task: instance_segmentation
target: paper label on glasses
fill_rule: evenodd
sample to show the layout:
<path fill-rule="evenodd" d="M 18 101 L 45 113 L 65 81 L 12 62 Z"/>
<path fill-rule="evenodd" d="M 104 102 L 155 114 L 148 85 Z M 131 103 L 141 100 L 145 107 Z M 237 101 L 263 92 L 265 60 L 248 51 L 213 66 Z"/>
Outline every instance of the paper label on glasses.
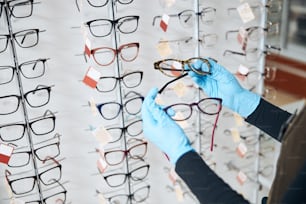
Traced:
<path fill-rule="evenodd" d="M 88 37 L 86 37 L 85 41 L 85 45 L 84 50 L 85 54 L 90 58 L 91 52 L 91 43 Z"/>
<path fill-rule="evenodd" d="M 160 22 L 160 26 L 163 31 L 166 32 L 167 30 L 170 17 L 169 15 L 165 14 L 164 15 L 163 13 L 162 18 Z"/>
<path fill-rule="evenodd" d="M 107 204 L 107 202 L 103 194 L 100 193 L 98 194 L 99 204 Z"/>
<path fill-rule="evenodd" d="M 237 40 L 238 42 L 241 46 L 243 51 L 247 50 L 246 49 L 248 37 L 248 34 L 246 30 L 242 27 L 239 30 L 239 31 L 237 35 Z"/>
<path fill-rule="evenodd" d="M 185 120 L 181 121 L 176 121 L 177 124 L 180 125 L 181 128 L 184 129 L 189 127 L 190 126 L 188 122 Z M 176 119 L 180 119 L 185 118 L 185 117 L 182 112 L 176 112 L 174 116 L 171 118 Z"/>
<path fill-rule="evenodd" d="M 244 22 L 242 23 L 247 23 L 255 19 L 255 17 L 251 8 L 249 4 L 249 3 L 245 2 L 247 3 L 244 3 L 237 7 L 237 10 L 241 19 Z"/>
<path fill-rule="evenodd" d="M 171 168 L 169 173 L 169 177 L 172 183 L 175 184 L 178 178 L 178 177 L 177 173 L 176 173 L 174 168 Z"/>
<path fill-rule="evenodd" d="M 104 126 L 101 126 L 97 128 L 92 131 L 92 133 L 98 141 L 99 142 L 101 146 L 103 146 L 110 142 L 111 140 L 112 142 L 112 137 L 110 133 L 106 130 Z"/>
<path fill-rule="evenodd" d="M 182 82 L 177 82 L 173 88 L 173 89 L 175 93 L 178 97 L 182 97 L 187 93 L 187 89 L 186 85 Z"/>
<path fill-rule="evenodd" d="M 247 179 L 247 177 L 244 172 L 240 171 L 239 171 L 236 177 L 236 178 L 240 184 L 241 185 L 243 185 Z"/>
<path fill-rule="evenodd" d="M 236 148 L 236 152 L 242 159 L 244 157 L 247 152 L 247 148 L 245 144 L 241 142 L 242 143 L 239 143 L 238 147 Z"/>
<path fill-rule="evenodd" d="M 0 162 L 6 164 L 8 164 L 14 149 L 14 147 L 1 143 L 0 144 Z"/>
<path fill-rule="evenodd" d="M 108 166 L 106 162 L 103 158 L 100 158 L 97 162 L 97 166 L 100 173 L 104 173 L 106 169 Z"/>
<path fill-rule="evenodd" d="M 94 117 L 95 116 L 96 116 L 98 112 L 96 105 L 96 103 L 94 99 L 95 98 L 91 98 L 89 101 L 89 103 L 90 109 Z"/>
<path fill-rule="evenodd" d="M 96 88 L 96 86 L 101 76 L 101 73 L 92 67 L 89 67 L 87 70 L 87 71 L 83 79 L 83 82 L 87 85 L 92 88 Z"/>
<path fill-rule="evenodd" d="M 164 58 L 172 54 L 173 52 L 170 46 L 169 42 L 160 42 L 159 44 L 158 42 L 157 49 L 157 50 L 160 56 Z"/>
<path fill-rule="evenodd" d="M 233 128 L 229 131 L 231 131 L 231 135 L 234 142 L 236 143 L 240 142 L 240 138 L 241 140 L 240 135 L 240 134 L 238 130 L 239 129 Z"/>
<path fill-rule="evenodd" d="M 180 184 L 179 183 L 175 183 L 174 187 L 176 195 L 177 200 L 180 202 L 182 202 L 184 199 L 183 195 L 183 191 Z"/>
<path fill-rule="evenodd" d="M 244 120 L 238 113 L 234 113 L 234 117 L 236 125 L 239 127 L 243 126 L 244 124 Z"/>

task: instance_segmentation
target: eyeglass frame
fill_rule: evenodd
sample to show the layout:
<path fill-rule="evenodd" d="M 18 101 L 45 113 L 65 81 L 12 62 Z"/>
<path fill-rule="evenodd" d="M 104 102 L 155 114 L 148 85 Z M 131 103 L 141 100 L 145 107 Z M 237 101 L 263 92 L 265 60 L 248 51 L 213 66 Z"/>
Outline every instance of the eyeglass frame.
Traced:
<path fill-rule="evenodd" d="M 112 203 L 112 199 L 120 196 L 124 196 L 127 197 L 127 201 L 129 200 L 133 200 L 138 203 L 138 202 L 142 202 L 148 198 L 150 193 L 150 185 L 147 185 L 136 189 L 135 191 L 130 194 L 120 194 L 114 195 L 110 197 L 104 199 L 108 200 L 109 203 Z M 144 189 L 148 189 L 146 196 L 146 197 L 141 200 L 136 200 L 134 196 L 137 191 L 141 190 Z"/>
<path fill-rule="evenodd" d="M 10 13 L 9 12 L 10 16 L 12 16 L 16 18 L 23 18 L 30 17 L 32 15 L 33 11 L 33 5 L 34 0 L 26 0 L 26 1 L 17 3 L 12 6 L 10 6 L 10 3 L 14 3 L 14 1 L 9 1 L 8 4 L 9 5 L 8 8 L 10 9 L 8 9 Z M 15 6 L 23 6 L 28 4 L 26 3 L 30 3 L 31 7 L 31 9 L 30 14 L 29 14 L 25 16 L 19 17 L 21 16 L 15 16 L 13 11 Z M 0 2 L 0 17 L 1 17 L 3 9 L 5 2 Z"/>
<path fill-rule="evenodd" d="M 94 60 L 98 65 L 103 66 L 107 66 L 113 63 L 116 57 L 120 52 L 121 54 L 121 50 L 127 46 L 129 46 L 134 45 L 131 47 L 136 47 L 137 49 L 137 53 L 135 57 L 131 59 L 127 60 L 122 57 L 122 55 L 118 55 L 122 58 L 121 59 L 127 62 L 130 62 L 136 59 L 138 55 L 139 51 L 139 46 L 141 45 L 137 42 L 133 42 L 135 43 L 129 43 L 121 45 L 118 49 L 114 49 L 109 47 L 99 47 L 91 50 L 91 55 L 93 55 Z M 95 57 L 95 53 L 99 50 L 103 49 L 104 48 L 105 48 L 109 50 L 113 51 L 114 55 L 113 59 L 111 60 L 112 61 L 106 64 L 102 64 L 97 61 Z"/>
<path fill-rule="evenodd" d="M 105 79 L 111 79 L 111 78 L 116 80 L 115 84 L 114 82 L 114 87 L 110 90 L 106 91 L 102 91 L 98 89 L 98 85 L 97 83 L 96 88 L 99 92 L 106 93 L 104 92 L 109 92 L 113 91 L 116 87 L 118 83 L 118 80 L 120 84 L 121 82 L 122 81 L 124 85 L 128 88 L 134 88 L 140 85 L 142 81 L 143 77 L 143 71 L 132 71 L 134 72 L 130 72 L 125 74 L 120 77 L 108 76 L 104 77 L 100 77 L 99 80 L 99 81 Z M 123 81 L 124 77 L 131 75 L 133 74 L 140 74 L 140 80 L 138 84 L 134 86 L 127 86 L 127 84 Z"/>
<path fill-rule="evenodd" d="M 109 36 L 112 32 L 112 31 L 115 27 L 117 24 L 117 31 L 118 29 L 121 33 L 126 34 L 134 33 L 137 29 L 138 27 L 139 19 L 140 17 L 135 15 L 131 15 L 129 16 L 125 16 L 118 18 L 114 20 L 106 19 L 96 19 L 89 21 L 85 22 L 84 25 L 87 26 L 88 26 L 90 33 L 95 37 L 104 37 Z M 110 30 L 107 34 L 103 35 L 97 35 L 92 31 L 90 23 L 96 22 L 98 21 L 102 21 L 111 23 L 111 25 L 112 25 Z M 135 18 L 137 25 L 136 23 L 136 28 L 132 31 L 128 32 L 124 32 L 121 30 L 120 29 L 121 24 L 128 20 L 129 21 L 134 20 Z M 119 24 L 120 19 L 121 20 L 126 20 L 122 22 Z M 124 19 L 126 18 L 127 20 Z"/>

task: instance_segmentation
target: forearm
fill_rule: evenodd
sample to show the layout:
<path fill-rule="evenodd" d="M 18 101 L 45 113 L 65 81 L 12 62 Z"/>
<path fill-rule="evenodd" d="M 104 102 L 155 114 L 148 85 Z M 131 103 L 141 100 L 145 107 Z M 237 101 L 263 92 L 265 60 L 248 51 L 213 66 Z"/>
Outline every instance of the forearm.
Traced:
<path fill-rule="evenodd" d="M 176 164 L 176 170 L 177 174 L 181 177 L 188 186 L 192 192 L 202 204 L 232 204 L 244 204 L 249 203 L 240 195 L 231 189 L 231 187 L 227 184 L 210 169 L 199 155 L 195 151 L 190 151 L 185 154 L 180 158 Z"/>
<path fill-rule="evenodd" d="M 246 118 L 246 121 L 251 124 L 257 127 L 274 138 L 279 141 L 281 141 L 281 138 L 277 138 L 279 137 L 280 130 L 282 125 L 288 120 L 291 115 L 291 114 L 268 102 L 261 98 L 260 102 L 258 106 L 253 113 Z"/>

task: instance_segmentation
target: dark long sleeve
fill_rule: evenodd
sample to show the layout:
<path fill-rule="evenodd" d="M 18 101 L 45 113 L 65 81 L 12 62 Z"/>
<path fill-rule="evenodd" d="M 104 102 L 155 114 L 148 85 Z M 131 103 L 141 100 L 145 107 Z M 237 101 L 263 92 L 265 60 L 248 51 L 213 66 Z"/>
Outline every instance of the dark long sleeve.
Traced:
<path fill-rule="evenodd" d="M 281 141 L 280 134 L 282 126 L 286 121 L 290 118 L 291 114 L 268 102 L 263 99 L 261 99 L 259 105 L 251 115 L 247 117 L 246 121 L 260 129 L 275 139 L 279 141 Z"/>
<path fill-rule="evenodd" d="M 192 192 L 197 198 L 201 204 L 245 204 L 249 203 L 240 195 L 236 192 L 232 190 L 230 186 L 227 184 L 210 169 L 199 155 L 195 151 L 190 151 L 181 157 L 176 164 L 176 169 L 175 169 L 178 174 L 184 181 L 188 186 Z"/>

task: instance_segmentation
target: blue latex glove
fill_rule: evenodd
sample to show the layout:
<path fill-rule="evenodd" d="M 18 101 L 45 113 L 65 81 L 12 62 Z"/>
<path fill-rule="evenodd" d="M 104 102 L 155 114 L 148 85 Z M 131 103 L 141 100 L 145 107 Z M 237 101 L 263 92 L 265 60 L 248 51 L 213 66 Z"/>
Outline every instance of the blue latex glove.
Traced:
<path fill-rule="evenodd" d="M 153 143 L 165 153 L 168 157 L 171 163 L 175 164 L 180 157 L 187 152 L 193 150 L 188 139 L 183 130 L 177 123 L 168 116 L 161 106 L 155 103 L 155 99 L 158 93 L 158 88 L 153 88 L 148 94 L 144 100 L 142 106 L 142 110 L 143 130 L 145 137 Z"/>
<path fill-rule="evenodd" d="M 210 59 L 208 59 L 211 66 L 211 74 L 202 76 L 195 73 L 196 72 L 190 71 L 188 73 L 192 78 L 204 91 L 208 96 L 221 98 L 223 105 L 238 113 L 243 117 L 248 117 L 255 110 L 258 105 L 260 101 L 260 96 L 243 88 L 232 74 L 222 66 L 214 61 Z M 194 68 L 199 69 L 206 71 L 208 69 L 206 64 L 198 61 L 192 65 Z"/>

